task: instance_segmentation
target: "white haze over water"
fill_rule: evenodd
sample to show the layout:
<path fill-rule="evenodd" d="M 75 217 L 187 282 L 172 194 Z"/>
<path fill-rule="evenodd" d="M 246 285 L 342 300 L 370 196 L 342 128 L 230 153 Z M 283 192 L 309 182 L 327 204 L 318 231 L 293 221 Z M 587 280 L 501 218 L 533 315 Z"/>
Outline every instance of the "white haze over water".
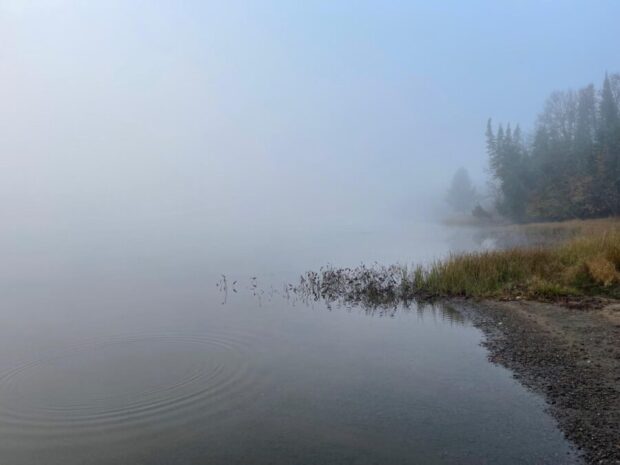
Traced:
<path fill-rule="evenodd" d="M 608 62 L 620 37 L 615 23 L 620 9 L 616 2 L 466 2 L 444 2 L 435 6 L 422 2 L 165 2 L 0 0 L 0 201 L 6 249 L 47 237 L 50 247 L 63 241 L 79 244 L 99 235 L 90 245 L 101 246 L 110 236 L 135 234 L 136 242 L 161 247 L 174 232 L 210 238 L 234 236 L 237 243 L 279 236 L 324 233 L 423 219 L 440 203 L 443 190 L 457 167 L 466 165 L 481 185 L 484 181 L 484 128 L 487 116 L 530 124 L 543 99 L 553 89 L 600 81 L 605 69 L 619 65 Z"/>
<path fill-rule="evenodd" d="M 423 263 L 453 251 L 484 247 L 484 237 L 439 223 L 446 189 L 457 167 L 466 166 L 479 186 L 484 183 L 484 133 L 487 117 L 529 125 L 550 90 L 600 81 L 606 68 L 617 72 L 618 2 L 213 1 L 115 0 L 0 0 L 0 293 L 2 297 L 0 335 L 0 463 L 9 465 L 111 463 L 446 463 L 571 463 L 570 447 L 536 395 L 522 387 L 508 371 L 489 363 L 480 332 L 456 309 L 440 306 L 401 307 L 388 319 L 358 307 L 350 312 L 292 296 L 286 284 L 298 282 L 301 273 L 327 265 Z"/>

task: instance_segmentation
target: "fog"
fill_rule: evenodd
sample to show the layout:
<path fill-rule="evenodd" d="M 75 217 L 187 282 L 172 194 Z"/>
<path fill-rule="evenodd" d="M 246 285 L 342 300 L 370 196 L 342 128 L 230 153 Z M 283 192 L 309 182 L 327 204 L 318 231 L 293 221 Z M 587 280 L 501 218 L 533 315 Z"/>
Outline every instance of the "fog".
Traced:
<path fill-rule="evenodd" d="M 451 176 L 459 166 L 466 166 L 478 186 L 485 184 L 484 128 L 488 117 L 530 124 L 549 91 L 599 80 L 610 63 L 620 34 L 615 24 L 620 8 L 615 2 L 514 2 L 452 2 L 434 5 L 420 2 L 201 2 L 106 2 L 2 0 L 0 9 L 0 201 L 6 238 L 23 241 L 53 232 L 78 242 L 99 233 L 143 230 L 161 237 L 181 231 L 237 237 L 326 232 L 361 224 L 387 224 L 424 219 L 441 204 Z"/>
<path fill-rule="evenodd" d="M 595 288 L 610 294 L 618 280 L 612 255 L 476 255 L 445 267 L 437 260 L 458 253 L 532 243 L 524 233 L 489 236 L 490 225 L 620 215 L 620 1 L 0 0 L 0 464 L 31 465 L 202 464 L 468 464 L 583 463 L 569 438 L 590 442 L 599 458 L 612 460 L 613 393 L 599 373 L 613 366 L 613 327 L 600 332 L 600 343 L 589 349 L 593 333 L 612 312 L 594 316 L 599 321 L 572 318 L 572 326 L 586 328 L 563 340 L 564 320 L 523 305 L 515 314 L 536 316 L 521 329 L 508 312 L 477 313 L 475 301 L 428 299 L 448 295 L 562 298 L 586 285 L 588 297 Z M 541 383 L 554 407 L 491 359 L 549 374 Z M 582 319 L 597 299 L 569 303 Z M 498 188 L 495 204 L 483 195 L 492 176 Z M 551 414 L 570 408 L 562 431 Z M 505 351 L 506 331 L 515 331 L 514 349 Z M 553 90 L 576 89 L 545 100 Z M 535 125 L 542 108 L 547 126 Z"/>

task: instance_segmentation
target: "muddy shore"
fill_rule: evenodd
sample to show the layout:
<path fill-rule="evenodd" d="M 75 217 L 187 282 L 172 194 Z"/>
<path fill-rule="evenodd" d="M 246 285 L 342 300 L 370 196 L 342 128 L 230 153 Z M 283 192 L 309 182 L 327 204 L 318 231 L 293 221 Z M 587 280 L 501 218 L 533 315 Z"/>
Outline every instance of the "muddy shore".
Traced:
<path fill-rule="evenodd" d="M 595 301 L 584 303 L 553 304 L 525 301 L 486 301 L 474 302 L 455 302 L 486 335 L 484 345 L 488 348 L 490 360 L 511 369 L 519 381 L 543 395 L 548 403 L 550 413 L 554 416 L 565 435 L 582 453 L 586 464 L 620 464 L 620 303 L 609 301 Z"/>

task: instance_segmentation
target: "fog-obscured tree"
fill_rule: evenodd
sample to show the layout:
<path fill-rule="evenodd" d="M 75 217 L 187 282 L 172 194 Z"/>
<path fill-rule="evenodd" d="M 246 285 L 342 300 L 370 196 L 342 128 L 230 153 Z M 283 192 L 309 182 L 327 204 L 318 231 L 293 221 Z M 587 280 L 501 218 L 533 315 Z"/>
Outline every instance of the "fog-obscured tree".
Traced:
<path fill-rule="evenodd" d="M 618 95 L 614 95 L 610 78 L 606 74 L 601 92 L 601 98 L 599 108 L 599 123 L 597 155 L 598 163 L 598 194 L 601 200 L 609 210 L 609 214 L 620 214 L 620 116 L 618 112 Z"/>
<path fill-rule="evenodd" d="M 506 130 L 500 125 L 495 135 L 489 122 L 487 129 L 487 148 L 490 159 L 490 167 L 498 195 L 496 201 L 497 211 L 501 214 L 519 220 L 524 216 L 526 202 L 525 198 L 527 194 L 526 178 L 524 175 L 525 167 L 524 163 L 526 154 L 523 146 L 522 135 L 518 125 L 513 133 L 510 125 L 507 125 Z"/>
<path fill-rule="evenodd" d="M 580 90 L 578 94 L 577 109 L 575 128 L 574 153 L 578 164 L 577 169 L 583 172 L 591 168 L 592 164 L 593 150 L 593 145 L 596 137 L 597 119 L 596 96 L 594 87 L 591 83 L 590 85 Z"/>
<path fill-rule="evenodd" d="M 478 198 L 476 190 L 472 183 L 468 172 L 465 168 L 461 167 L 456 172 L 453 177 L 446 199 L 448 203 L 455 212 L 463 213 L 467 213 L 471 212 L 477 202 Z"/>

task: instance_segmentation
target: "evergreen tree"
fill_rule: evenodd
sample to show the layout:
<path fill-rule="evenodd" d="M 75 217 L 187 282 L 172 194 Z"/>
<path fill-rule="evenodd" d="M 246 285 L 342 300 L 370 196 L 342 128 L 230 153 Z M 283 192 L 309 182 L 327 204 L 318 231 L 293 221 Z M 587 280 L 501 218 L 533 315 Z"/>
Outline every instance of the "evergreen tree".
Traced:
<path fill-rule="evenodd" d="M 620 117 L 618 113 L 618 103 L 612 90 L 611 81 L 606 73 L 601 92 L 601 98 L 599 108 L 599 116 L 600 122 L 599 126 L 597 147 L 598 151 L 598 196 L 605 206 L 608 214 L 620 214 Z"/>
<path fill-rule="evenodd" d="M 453 177 L 446 199 L 449 204 L 455 212 L 464 213 L 470 213 L 478 201 L 478 196 L 466 169 L 461 167 L 456 172 Z"/>
<path fill-rule="evenodd" d="M 575 132 L 575 143 L 574 152 L 579 165 L 578 168 L 583 172 L 592 168 L 592 153 L 597 121 L 596 99 L 595 90 L 593 85 L 589 85 L 579 91 Z"/>
<path fill-rule="evenodd" d="M 619 119 L 617 102 L 611 87 L 611 82 L 607 74 L 606 74 L 603 85 L 599 110 L 600 116 L 600 124 L 601 136 L 606 139 L 602 142 L 609 142 L 615 132 L 618 128 L 618 119 Z"/>

